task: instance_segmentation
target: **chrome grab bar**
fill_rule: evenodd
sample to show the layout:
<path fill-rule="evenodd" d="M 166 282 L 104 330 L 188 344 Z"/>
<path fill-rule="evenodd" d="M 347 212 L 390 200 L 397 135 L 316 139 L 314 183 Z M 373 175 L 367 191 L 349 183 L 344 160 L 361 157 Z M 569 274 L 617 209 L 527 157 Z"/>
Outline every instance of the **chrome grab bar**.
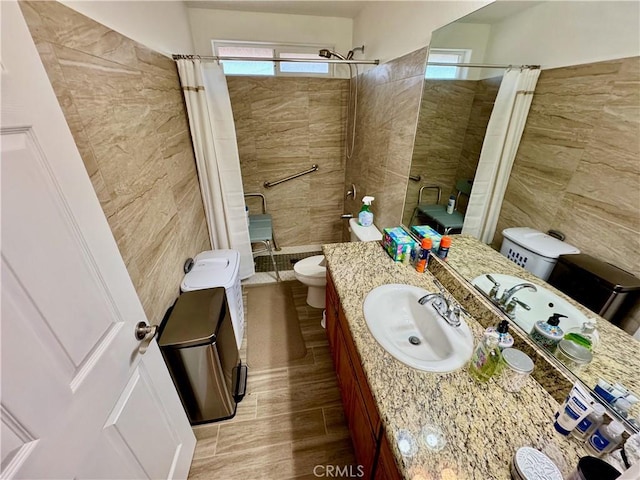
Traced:
<path fill-rule="evenodd" d="M 296 178 L 315 171 L 319 168 L 317 164 L 313 164 L 310 169 L 297 173 L 276 181 L 270 182 L 264 182 L 264 187 L 269 188 L 279 184 Z"/>

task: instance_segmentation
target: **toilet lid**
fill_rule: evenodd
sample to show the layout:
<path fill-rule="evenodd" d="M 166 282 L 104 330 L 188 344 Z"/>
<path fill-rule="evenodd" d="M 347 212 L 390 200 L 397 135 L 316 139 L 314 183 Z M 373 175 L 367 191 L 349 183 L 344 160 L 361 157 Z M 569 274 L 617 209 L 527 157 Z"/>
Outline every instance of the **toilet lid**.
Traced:
<path fill-rule="evenodd" d="M 302 275 L 314 277 L 323 277 L 326 275 L 326 271 L 324 255 L 317 255 L 300 260 L 294 264 L 294 271 Z"/>

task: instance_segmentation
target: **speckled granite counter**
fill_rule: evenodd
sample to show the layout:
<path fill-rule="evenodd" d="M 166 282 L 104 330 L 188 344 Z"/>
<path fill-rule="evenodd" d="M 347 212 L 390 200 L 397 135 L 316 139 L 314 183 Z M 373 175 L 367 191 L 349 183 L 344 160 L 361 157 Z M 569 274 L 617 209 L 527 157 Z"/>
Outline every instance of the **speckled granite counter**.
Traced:
<path fill-rule="evenodd" d="M 565 475 L 574 467 L 579 457 L 586 455 L 581 443 L 556 433 L 552 425 L 553 415 L 559 404 L 531 377 L 520 393 L 506 393 L 493 379 L 486 385 L 477 384 L 469 375 L 466 368 L 447 374 L 426 373 L 407 367 L 389 354 L 378 344 L 366 325 L 362 308 L 365 297 L 374 288 L 383 284 L 402 283 L 418 286 L 431 291 L 437 291 L 430 273 L 419 274 L 409 267 L 393 262 L 377 242 L 324 245 L 323 249 L 348 325 L 381 416 L 384 428 L 401 472 L 408 479 L 454 478 L 458 480 L 471 479 L 509 479 L 509 462 L 518 447 L 527 445 L 538 447 L 554 459 Z M 441 428 L 447 443 L 441 451 L 433 452 L 419 439 L 421 427 L 433 423 Z M 417 439 L 418 451 L 413 457 L 402 457 L 397 446 L 397 433 L 405 429 Z M 465 318 L 477 340 L 484 330 L 474 319 Z"/>
<path fill-rule="evenodd" d="M 501 273 L 515 276 L 548 289 L 565 299 L 586 315 L 597 320 L 601 341 L 592 362 L 576 375 L 588 386 L 594 387 L 600 377 L 611 382 L 620 382 L 635 393 L 640 395 L 640 342 L 627 333 L 591 311 L 545 282 L 504 257 L 496 251 L 472 237 L 461 235 L 454 235 L 448 258 L 446 263 L 468 281 L 480 275 L 488 273 Z M 640 414 L 640 405 L 636 405 L 632 412 L 634 416 Z"/>

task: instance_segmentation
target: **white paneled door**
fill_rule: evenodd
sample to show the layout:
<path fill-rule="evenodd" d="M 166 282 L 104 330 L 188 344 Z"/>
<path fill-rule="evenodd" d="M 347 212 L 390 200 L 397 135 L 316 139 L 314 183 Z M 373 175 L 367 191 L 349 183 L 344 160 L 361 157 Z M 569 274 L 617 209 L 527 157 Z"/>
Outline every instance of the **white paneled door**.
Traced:
<path fill-rule="evenodd" d="M 143 355 L 134 333 L 137 322 L 147 320 L 18 6 L 14 1 L 2 1 L 1 146 L 0 168 L 1 194 L 1 432 L 2 478 L 155 479 L 186 478 L 195 444 L 193 433 L 155 341 Z"/>

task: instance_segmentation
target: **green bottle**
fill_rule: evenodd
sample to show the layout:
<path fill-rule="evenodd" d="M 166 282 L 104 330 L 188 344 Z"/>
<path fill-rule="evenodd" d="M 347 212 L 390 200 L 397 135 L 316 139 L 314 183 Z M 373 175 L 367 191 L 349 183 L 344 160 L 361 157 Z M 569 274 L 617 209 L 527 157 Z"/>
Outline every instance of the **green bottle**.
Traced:
<path fill-rule="evenodd" d="M 480 382 L 487 382 L 496 372 L 500 364 L 501 358 L 499 347 L 499 337 L 494 333 L 485 334 L 476 347 L 470 361 L 469 370 L 469 374 L 476 380 Z"/>

